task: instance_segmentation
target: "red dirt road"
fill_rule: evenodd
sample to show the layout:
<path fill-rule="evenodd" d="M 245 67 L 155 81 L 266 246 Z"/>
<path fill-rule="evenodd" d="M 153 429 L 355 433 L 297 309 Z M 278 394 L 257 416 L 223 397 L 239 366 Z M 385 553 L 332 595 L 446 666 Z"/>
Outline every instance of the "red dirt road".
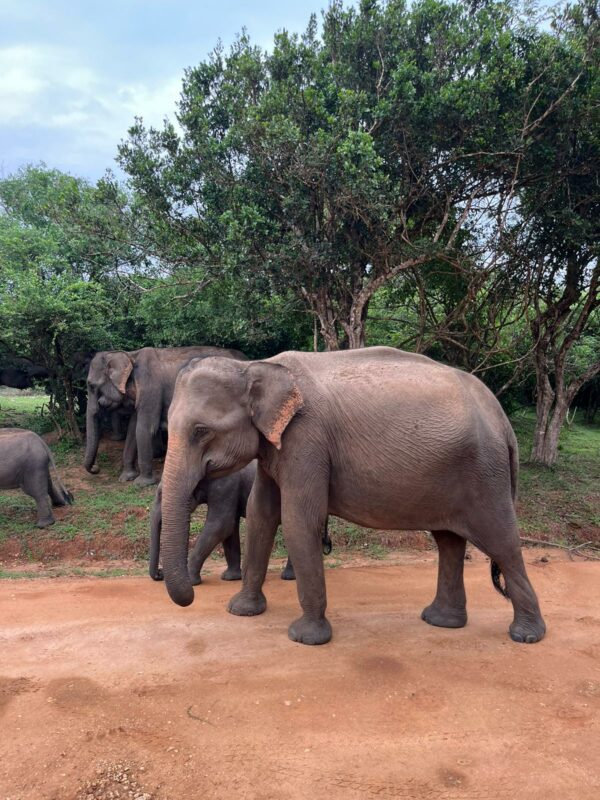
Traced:
<path fill-rule="evenodd" d="M 431 628 L 418 618 L 434 592 L 436 565 L 429 557 L 400 564 L 329 570 L 326 574 L 334 641 L 317 649 L 289 642 L 286 627 L 298 614 L 295 586 L 269 573 L 266 588 L 268 610 L 262 617 L 242 619 L 225 613 L 224 606 L 236 588 L 211 575 L 187 610 L 172 605 L 163 586 L 144 578 L 5 581 L 0 584 L 0 800 L 118 798 L 149 800 L 196 798 L 253 798 L 260 800 L 399 798 L 406 800 L 567 800 L 600 798 L 600 563 L 537 562 L 538 552 L 525 554 L 548 626 L 548 636 L 540 645 L 516 645 L 509 640 L 510 606 L 492 590 L 487 564 L 479 560 L 465 564 L 470 621 L 462 631 Z"/>

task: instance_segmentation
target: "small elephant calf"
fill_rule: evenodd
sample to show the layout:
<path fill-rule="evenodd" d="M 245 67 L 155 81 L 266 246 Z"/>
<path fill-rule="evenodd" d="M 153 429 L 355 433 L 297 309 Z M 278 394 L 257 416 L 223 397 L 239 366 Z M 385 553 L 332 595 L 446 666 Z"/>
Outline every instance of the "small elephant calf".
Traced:
<path fill-rule="evenodd" d="M 228 476 L 212 480 L 204 479 L 198 483 L 191 499 L 191 513 L 202 503 L 207 503 L 207 517 L 203 530 L 189 556 L 188 563 L 188 570 L 192 584 L 197 585 L 201 583 L 200 573 L 205 560 L 215 548 L 222 543 L 227 563 L 227 568 L 220 577 L 224 580 L 241 580 L 241 551 L 239 531 L 240 518 L 246 517 L 246 507 L 256 473 L 256 463 L 252 462 L 241 470 Z M 158 486 L 151 514 L 151 533 L 149 573 L 154 580 L 163 580 L 163 571 L 159 567 L 160 540 L 162 521 L 162 483 Z M 292 564 L 289 559 L 281 574 L 282 579 L 293 581 L 295 577 Z"/>
<path fill-rule="evenodd" d="M 37 528 L 45 528 L 55 522 L 51 509 L 49 497 L 53 506 L 64 506 L 73 502 L 73 496 L 64 486 L 58 476 L 52 455 L 47 445 L 38 435 L 31 431 L 13 428 L 2 428 L 0 432 L 0 489 L 21 489 L 37 502 Z M 50 467 L 54 468 L 57 477 L 53 482 L 50 472 Z"/>

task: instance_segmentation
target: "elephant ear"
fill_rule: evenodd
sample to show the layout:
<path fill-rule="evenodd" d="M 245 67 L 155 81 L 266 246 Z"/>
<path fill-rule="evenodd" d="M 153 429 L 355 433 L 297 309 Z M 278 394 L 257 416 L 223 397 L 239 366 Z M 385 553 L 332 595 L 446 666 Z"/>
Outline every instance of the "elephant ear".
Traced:
<path fill-rule="evenodd" d="M 262 362 L 255 362 L 247 368 L 249 399 L 253 425 L 279 450 L 281 446 L 281 437 L 292 418 L 303 406 L 303 399 L 291 372 L 284 365 Z"/>
<path fill-rule="evenodd" d="M 133 369 L 133 362 L 126 353 L 114 353 L 107 359 L 107 374 L 109 379 L 122 395 L 125 395 L 127 381 Z"/>

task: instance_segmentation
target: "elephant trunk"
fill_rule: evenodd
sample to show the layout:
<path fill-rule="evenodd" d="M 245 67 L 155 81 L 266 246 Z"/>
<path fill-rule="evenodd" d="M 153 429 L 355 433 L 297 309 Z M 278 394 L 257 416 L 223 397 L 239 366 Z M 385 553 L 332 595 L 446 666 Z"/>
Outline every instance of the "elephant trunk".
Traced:
<path fill-rule="evenodd" d="M 191 494 L 189 490 L 185 454 L 185 446 L 177 435 L 170 433 L 167 454 L 164 467 L 162 482 L 162 555 L 164 576 L 168 592 L 172 600 L 180 606 L 188 606 L 194 601 L 194 590 L 189 577 L 187 565 L 190 519 Z"/>
<path fill-rule="evenodd" d="M 93 474 L 99 473 L 99 469 L 95 462 L 97 454 L 99 441 L 99 419 L 97 398 L 92 394 L 88 392 L 88 399 L 86 415 L 86 447 L 84 459 L 84 466 L 87 471 Z"/>

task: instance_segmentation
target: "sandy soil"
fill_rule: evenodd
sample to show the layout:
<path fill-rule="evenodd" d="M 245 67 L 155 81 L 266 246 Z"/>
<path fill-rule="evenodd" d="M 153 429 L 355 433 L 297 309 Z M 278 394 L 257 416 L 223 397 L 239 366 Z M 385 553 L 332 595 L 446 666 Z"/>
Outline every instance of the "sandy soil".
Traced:
<path fill-rule="evenodd" d="M 548 636 L 540 645 L 516 645 L 509 640 L 510 606 L 493 591 L 483 559 L 465 564 L 470 620 L 463 630 L 432 629 L 419 619 L 420 610 L 433 596 L 436 566 L 428 556 L 399 563 L 328 570 L 329 616 L 335 632 L 331 644 L 313 649 L 288 641 L 286 627 L 298 614 L 295 586 L 269 573 L 266 588 L 269 606 L 264 616 L 247 619 L 227 615 L 223 606 L 237 587 L 221 582 L 215 572 L 197 591 L 195 604 L 184 610 L 170 603 L 163 586 L 144 578 L 5 581 L 0 584 L 0 800 L 112 798 L 151 800 L 194 798 L 305 799 L 401 798 L 405 800 L 590 799 L 600 797 L 600 563 L 539 562 L 539 550 L 526 556 L 548 625 Z"/>

